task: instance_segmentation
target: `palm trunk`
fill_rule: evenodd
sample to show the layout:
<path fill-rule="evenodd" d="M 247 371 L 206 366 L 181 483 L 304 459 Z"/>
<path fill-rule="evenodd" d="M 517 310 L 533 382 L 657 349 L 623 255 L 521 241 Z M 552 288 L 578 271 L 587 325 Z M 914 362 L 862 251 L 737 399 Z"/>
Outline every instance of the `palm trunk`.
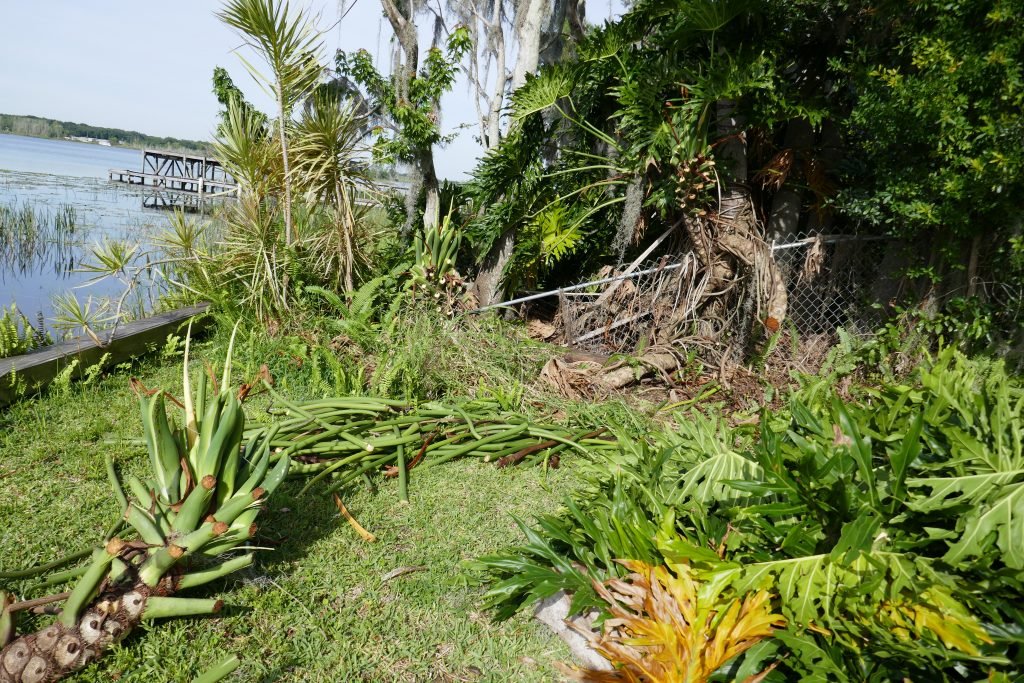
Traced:
<path fill-rule="evenodd" d="M 279 81 L 276 85 L 276 91 L 278 102 L 279 130 L 284 176 L 283 184 L 284 198 L 285 240 L 290 247 L 294 239 L 294 233 L 292 220 L 291 183 L 287 136 L 285 128 L 285 111 L 282 87 Z"/>
<path fill-rule="evenodd" d="M 340 186 L 335 187 L 335 197 L 338 225 L 342 232 L 344 247 L 343 284 L 346 291 L 354 291 L 353 271 L 354 267 L 354 257 L 352 243 L 352 213 Z"/>

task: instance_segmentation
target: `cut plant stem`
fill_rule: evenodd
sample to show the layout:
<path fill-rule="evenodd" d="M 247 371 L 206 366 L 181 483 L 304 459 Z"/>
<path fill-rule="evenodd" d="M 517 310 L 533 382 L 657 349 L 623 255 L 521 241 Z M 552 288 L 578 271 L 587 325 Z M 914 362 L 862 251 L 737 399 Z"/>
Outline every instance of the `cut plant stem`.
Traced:
<path fill-rule="evenodd" d="M 207 569 L 186 574 L 180 577 L 177 583 L 177 589 L 181 590 L 196 587 L 218 579 L 240 569 L 251 566 L 254 557 L 251 553 L 231 559 Z"/>
<path fill-rule="evenodd" d="M 406 462 L 404 444 L 398 443 L 397 448 L 398 484 L 399 494 L 399 498 L 401 502 L 408 503 L 408 471 L 406 467 Z M 393 429 L 396 436 L 401 432 L 396 425 Z"/>
<path fill-rule="evenodd" d="M 0 572 L 0 580 L 14 580 L 28 578 L 42 574 L 54 569 L 71 563 L 89 556 L 94 552 L 94 548 L 89 548 L 68 555 L 44 564 L 24 569 L 4 572 Z"/>
<path fill-rule="evenodd" d="M 194 680 L 193 683 L 216 683 L 232 673 L 237 669 L 240 664 L 240 660 L 237 655 L 231 655 L 209 669 Z"/>
<path fill-rule="evenodd" d="M 223 605 L 223 601 L 218 599 L 203 599 L 170 597 L 152 596 L 147 599 L 143 615 L 143 620 L 149 620 L 165 618 L 212 614 L 220 611 Z"/>

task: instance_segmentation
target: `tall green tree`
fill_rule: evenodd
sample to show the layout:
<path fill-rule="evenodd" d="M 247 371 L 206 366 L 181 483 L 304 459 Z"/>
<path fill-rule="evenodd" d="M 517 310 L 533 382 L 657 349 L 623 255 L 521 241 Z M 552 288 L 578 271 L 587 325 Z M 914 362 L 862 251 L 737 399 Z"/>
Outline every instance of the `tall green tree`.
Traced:
<path fill-rule="evenodd" d="M 950 270 L 966 271 L 966 283 L 960 292 L 972 297 L 985 277 L 978 270 L 984 261 L 993 262 L 1021 228 L 1021 206 L 1024 202 L 1024 28 L 1024 3 L 1019 0 L 961 0 L 946 2 L 925 1 L 912 3 L 885 2 L 873 13 L 861 12 L 855 29 L 860 37 L 834 65 L 836 74 L 854 86 L 843 94 L 848 162 L 838 203 L 850 218 L 891 234 L 916 239 L 926 238 L 935 248 L 928 261 L 936 283 Z"/>
<path fill-rule="evenodd" d="M 438 47 L 431 48 L 419 68 L 418 42 L 411 16 L 403 12 L 395 16 L 396 32 L 401 42 L 404 60 L 395 66 L 390 76 L 383 76 L 375 66 L 371 55 L 365 49 L 354 53 L 338 52 L 336 58 L 338 73 L 359 86 L 376 126 L 377 139 L 373 150 L 377 161 L 388 163 L 401 162 L 410 164 L 415 171 L 415 180 L 408 194 L 406 232 L 410 231 L 415 215 L 415 202 L 421 189 L 427 199 L 422 221 L 431 228 L 439 214 L 439 188 L 434 162 L 433 146 L 446 144 L 452 138 L 441 133 L 440 110 L 440 97 L 454 86 L 461 59 L 470 48 L 469 33 L 465 28 L 459 27 L 449 35 L 443 50 Z"/>
<path fill-rule="evenodd" d="M 321 50 L 320 37 L 311 18 L 302 10 L 292 11 L 287 0 L 229 0 L 217 15 L 224 23 L 238 31 L 246 46 L 255 51 L 269 68 L 269 74 L 264 74 L 243 56 L 239 55 L 245 67 L 273 98 L 277 108 L 277 125 L 284 176 L 284 216 L 286 245 L 294 241 L 288 131 L 294 106 L 309 94 L 322 73 L 319 57 Z"/>

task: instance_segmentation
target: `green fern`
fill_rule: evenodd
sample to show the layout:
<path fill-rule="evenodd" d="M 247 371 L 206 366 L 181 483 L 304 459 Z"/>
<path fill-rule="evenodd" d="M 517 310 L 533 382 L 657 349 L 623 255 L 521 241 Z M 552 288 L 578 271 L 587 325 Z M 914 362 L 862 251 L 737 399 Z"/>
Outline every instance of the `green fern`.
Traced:
<path fill-rule="evenodd" d="M 14 304 L 8 308 L 0 307 L 1 314 L 0 319 L 0 358 L 24 354 L 37 348 L 54 343 L 49 333 L 40 333 L 35 330 L 26 316 L 21 313 Z"/>

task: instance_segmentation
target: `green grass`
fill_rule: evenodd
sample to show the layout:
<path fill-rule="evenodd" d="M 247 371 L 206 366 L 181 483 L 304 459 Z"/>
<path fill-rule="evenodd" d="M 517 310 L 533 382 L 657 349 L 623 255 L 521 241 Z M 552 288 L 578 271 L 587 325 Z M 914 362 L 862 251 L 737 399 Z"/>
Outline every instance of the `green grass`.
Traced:
<path fill-rule="evenodd" d="M 497 625 L 478 605 L 482 592 L 461 569 L 460 562 L 521 541 L 509 513 L 525 517 L 553 511 L 578 485 L 568 456 L 562 469 L 545 474 L 538 468 L 498 470 L 477 461 L 462 461 L 411 473 L 409 505 L 397 503 L 397 483 L 385 479 L 376 494 L 360 489 L 345 500 L 350 512 L 379 539 L 375 544 L 363 541 L 340 517 L 329 499 L 313 494 L 298 498 L 298 484 L 290 482 L 272 499 L 257 541 L 268 549 L 251 569 L 191 593 L 195 597 L 214 595 L 224 598 L 226 609 L 215 618 L 169 620 L 136 633 L 103 660 L 71 679 L 77 681 L 187 681 L 228 654 L 238 654 L 244 662 L 231 681 L 543 681 L 555 678 L 552 662 L 569 660 L 568 650 L 537 623 L 521 617 Z M 121 471 L 143 473 L 147 461 L 142 445 L 129 441 L 142 433 L 127 374 L 119 373 L 84 386 L 59 389 L 10 407 L 0 421 L 0 570 L 19 568 L 97 543 L 117 513 L 104 473 L 103 454 L 112 452 Z M 180 394 L 179 364 L 153 362 L 134 368 L 147 386 L 160 386 Z M 425 568 L 384 582 L 381 577 L 399 567 Z M 27 582 L 12 585 L 24 595 Z"/>

